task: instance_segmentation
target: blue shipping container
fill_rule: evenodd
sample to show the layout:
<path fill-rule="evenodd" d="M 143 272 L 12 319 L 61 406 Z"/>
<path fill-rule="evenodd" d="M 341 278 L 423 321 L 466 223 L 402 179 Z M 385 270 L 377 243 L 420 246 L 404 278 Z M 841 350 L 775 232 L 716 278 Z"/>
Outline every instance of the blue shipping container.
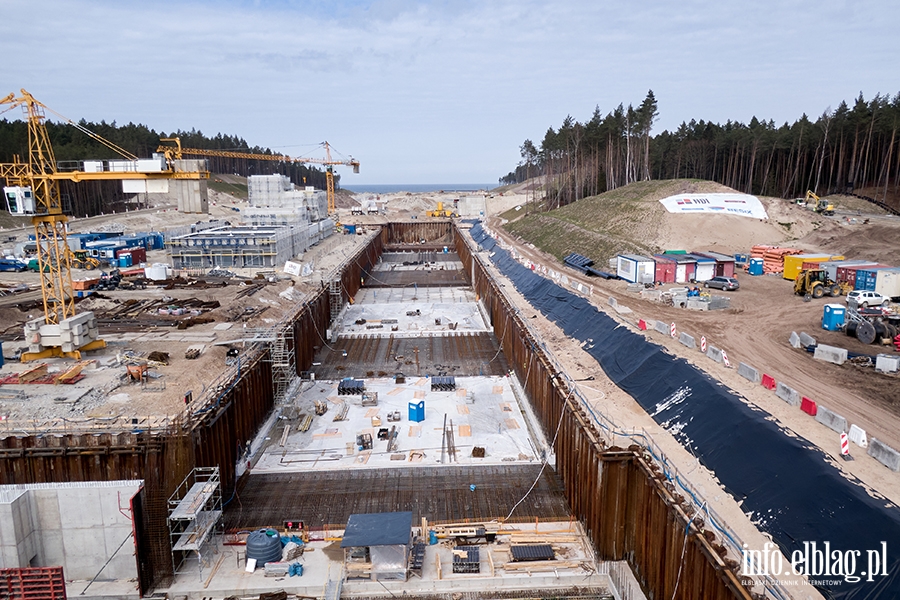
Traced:
<path fill-rule="evenodd" d="M 880 267 L 880 268 L 868 270 L 858 269 L 856 272 L 856 277 L 854 289 L 859 290 L 874 291 L 876 284 L 878 271 L 885 269 L 889 269 L 892 267 Z"/>

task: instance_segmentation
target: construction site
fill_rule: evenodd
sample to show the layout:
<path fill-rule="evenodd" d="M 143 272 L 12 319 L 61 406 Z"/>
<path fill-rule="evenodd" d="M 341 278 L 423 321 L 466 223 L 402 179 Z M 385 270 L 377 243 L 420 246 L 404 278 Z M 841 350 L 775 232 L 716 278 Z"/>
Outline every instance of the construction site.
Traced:
<path fill-rule="evenodd" d="M 855 251 L 875 258 L 898 225 L 892 216 L 818 215 L 766 198 L 768 215 L 795 223 L 796 238 L 763 220 L 723 215 L 667 215 L 660 205 L 668 188 L 643 191 L 650 219 L 633 221 L 662 248 L 699 248 L 697 252 L 610 254 L 621 275 L 586 269 L 597 245 L 570 242 L 565 265 L 538 235 L 530 239 L 514 225 L 527 195 L 512 189 L 462 202 L 452 194 L 395 195 L 364 212 L 365 198 L 335 200 L 334 190 L 295 189 L 280 176 L 247 181 L 248 199 L 213 193 L 199 222 L 176 192 L 146 211 L 68 221 L 61 213 L 35 214 L 35 240 L 24 225 L 4 231 L 9 248 L 37 247 L 37 270 L 3 274 L 3 364 L 0 368 L 0 584 L 11 597 L 166 598 L 408 597 L 413 598 L 756 598 L 891 597 L 900 573 L 892 548 L 900 533 L 894 373 L 808 356 L 826 343 L 859 351 L 866 341 L 823 327 L 822 306 L 802 299 L 782 274 L 854 256 L 835 247 L 868 234 Z M 814 541 L 877 558 L 878 582 L 854 592 L 846 578 L 821 579 L 813 568 L 767 572 L 761 552 L 775 541 L 781 558 Z M 76 268 L 56 242 L 72 237 L 108 261 L 144 256 L 140 264 L 99 272 L 84 261 Z M 733 266 L 735 251 L 761 247 L 759 260 L 781 256 L 779 277 L 745 274 Z M 688 297 L 677 278 L 710 281 L 717 275 L 740 280 L 740 289 Z M 16 202 L 51 177 L 14 165 L 5 169 Z M 202 187 L 205 172 L 168 170 L 163 159 L 148 180 L 184 177 Z M 857 428 L 852 462 L 837 441 L 841 419 Z M 639 282 L 640 272 L 669 267 L 674 281 Z M 789 241 L 796 253 L 772 249 Z"/>

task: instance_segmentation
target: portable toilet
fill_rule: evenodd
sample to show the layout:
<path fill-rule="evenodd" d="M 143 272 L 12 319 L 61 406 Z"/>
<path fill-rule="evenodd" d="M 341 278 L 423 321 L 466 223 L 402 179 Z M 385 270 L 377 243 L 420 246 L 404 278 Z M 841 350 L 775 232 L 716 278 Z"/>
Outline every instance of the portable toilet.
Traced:
<path fill-rule="evenodd" d="M 749 258 L 749 274 L 753 276 L 760 276 L 764 274 L 764 260 L 761 258 Z"/>
<path fill-rule="evenodd" d="M 425 401 L 422 400 L 417 403 L 411 401 L 408 405 L 408 417 L 410 422 L 420 422 L 424 421 L 425 415 Z"/>
<path fill-rule="evenodd" d="M 845 321 L 846 311 L 844 305 L 831 303 L 824 305 L 822 323 L 822 328 L 829 331 L 839 331 L 843 326 Z"/>

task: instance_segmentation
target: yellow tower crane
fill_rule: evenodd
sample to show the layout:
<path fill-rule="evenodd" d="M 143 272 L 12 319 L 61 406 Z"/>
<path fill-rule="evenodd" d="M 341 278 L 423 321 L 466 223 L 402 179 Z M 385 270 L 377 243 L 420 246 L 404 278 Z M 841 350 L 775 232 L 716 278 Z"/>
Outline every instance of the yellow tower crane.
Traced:
<path fill-rule="evenodd" d="M 263 154 L 235 151 L 207 149 L 183 148 L 179 137 L 173 138 L 162 138 L 160 142 L 170 142 L 176 145 L 161 145 L 156 151 L 164 154 L 169 161 L 181 159 L 183 155 L 249 159 L 324 165 L 326 170 L 328 214 L 332 215 L 336 212 L 333 166 L 338 165 L 352 166 L 354 173 L 359 173 L 360 162 L 350 157 L 343 160 L 336 160 L 332 159 L 330 144 L 326 141 L 319 146 L 325 149 L 326 158 L 300 158 L 277 154 Z"/>
<path fill-rule="evenodd" d="M 99 336 L 92 313 L 86 312 L 76 315 L 71 274 L 71 254 L 67 241 L 67 217 L 63 211 L 59 181 L 158 179 L 208 179 L 207 171 L 177 171 L 171 161 L 163 168 L 146 172 L 140 165 L 137 157 L 50 109 L 23 89 L 20 96 L 10 94 L 0 100 L 0 106 L 7 106 L 1 113 L 21 106 L 28 126 L 28 160 L 23 162 L 17 155 L 12 163 L 0 163 L 0 175 L 8 186 L 23 190 L 33 205 L 20 213 L 32 214 L 43 300 L 43 318 L 28 322 L 25 328 L 26 339 L 29 343 L 29 351 L 22 354 L 22 362 L 52 356 L 81 357 L 80 352 L 105 347 L 105 343 Z M 59 170 L 46 127 L 46 111 L 49 111 L 126 158 L 117 162 L 115 169 L 100 168 L 90 172 L 82 170 Z"/>

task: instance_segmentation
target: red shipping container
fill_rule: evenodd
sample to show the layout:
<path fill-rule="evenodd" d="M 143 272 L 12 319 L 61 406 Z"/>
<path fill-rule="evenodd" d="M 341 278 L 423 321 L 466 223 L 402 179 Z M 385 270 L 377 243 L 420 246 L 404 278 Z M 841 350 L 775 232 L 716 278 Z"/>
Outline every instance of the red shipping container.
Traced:
<path fill-rule="evenodd" d="M 660 255 L 655 255 L 653 256 L 655 263 L 655 281 L 665 283 L 676 283 L 676 273 L 677 263 L 673 260 L 667 257 Z"/>
<path fill-rule="evenodd" d="M 800 409 L 804 412 L 813 416 L 816 416 L 817 412 L 817 406 L 815 402 L 810 399 L 806 397 L 802 397 L 801 402 Z"/>
<path fill-rule="evenodd" d="M 146 250 L 142 247 L 132 247 L 121 249 L 116 251 L 116 258 L 124 254 L 132 254 L 132 264 L 135 265 L 146 262 Z"/>

